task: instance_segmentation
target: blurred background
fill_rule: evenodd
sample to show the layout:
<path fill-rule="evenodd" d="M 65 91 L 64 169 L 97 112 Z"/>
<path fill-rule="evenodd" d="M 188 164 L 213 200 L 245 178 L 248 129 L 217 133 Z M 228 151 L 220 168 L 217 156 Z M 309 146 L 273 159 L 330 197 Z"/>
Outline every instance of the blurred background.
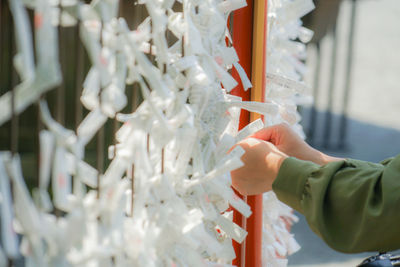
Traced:
<path fill-rule="evenodd" d="M 314 38 L 308 47 L 309 59 L 307 63 L 309 70 L 306 80 L 315 98 L 313 106 L 301 107 L 302 123 L 307 135 L 307 141 L 327 154 L 376 162 L 400 153 L 400 51 L 400 0 L 316 0 L 316 9 L 304 19 L 304 24 L 315 31 Z M 301 221 L 293 226 L 292 231 L 302 248 L 299 252 L 289 257 L 289 266 L 355 266 L 374 253 L 354 254 L 344 254 L 333 251 L 310 230 L 303 216 L 297 214 Z"/>
<path fill-rule="evenodd" d="M 57 122 L 69 129 L 75 130 L 89 112 L 81 103 L 82 85 L 91 65 L 88 55 L 79 37 L 79 26 L 75 25 L 70 27 L 59 27 L 58 32 L 59 36 L 59 58 L 63 79 L 61 85 L 43 94 L 40 99 L 46 99 L 52 116 Z M 0 151 L 7 150 L 20 155 L 23 174 L 26 183 L 29 189 L 38 187 L 39 177 L 39 132 L 45 128 L 44 124 L 40 118 L 38 102 L 30 106 L 19 115 L 14 114 L 10 120 L 0 126 Z M 20 81 L 13 65 L 13 56 L 16 52 L 16 44 L 14 32 L 14 24 L 9 5 L 9 1 L 1 1 L 0 2 L 0 96 L 8 92 L 13 93 L 13 89 Z M 85 148 L 85 161 L 97 169 L 99 173 L 103 173 L 113 157 L 108 155 L 108 147 L 116 143 L 114 136 L 121 123 L 114 119 L 108 119 L 104 126 L 97 132 L 95 137 L 91 140 Z M 120 0 L 119 15 L 125 18 L 130 28 L 136 28 L 148 15 L 146 8 L 142 5 L 135 5 L 129 0 Z M 136 83 L 126 86 L 128 102 L 122 113 L 132 113 L 139 105 L 143 99 L 141 95 L 139 85 Z M 25 267 L 24 259 L 21 257 L 13 261 L 9 261 L 8 266 Z M 34 13 L 32 9 L 28 9 L 31 27 L 33 27 Z M 62 211 L 54 209 L 55 215 L 63 215 Z M 167 35 L 169 42 L 174 41 L 173 36 Z M 174 8 L 180 10 L 182 5 L 176 4 Z M 35 49 L 34 34 L 32 34 L 34 50 Z M 154 58 L 149 56 L 150 61 L 154 62 Z M 48 190 L 52 195 L 51 184 Z"/>
<path fill-rule="evenodd" d="M 51 114 L 55 120 L 69 129 L 75 130 L 89 111 L 84 108 L 80 101 L 80 97 L 82 93 L 82 85 L 91 65 L 87 52 L 79 36 L 79 27 L 76 25 L 68 27 L 59 27 L 59 58 L 63 79 L 61 85 L 40 96 L 47 100 Z M 39 116 L 38 103 L 31 105 L 23 112 L 0 126 L 0 150 L 7 150 L 20 153 L 23 174 L 29 188 L 36 187 L 38 183 L 39 159 L 38 155 L 39 151 L 39 131 L 45 128 Z M 14 31 L 14 24 L 8 1 L 0 1 L 0 95 L 12 90 L 20 81 L 13 65 L 13 56 L 16 52 L 16 45 Z M 85 148 L 85 161 L 98 169 L 102 173 L 110 161 L 107 151 L 108 147 L 116 142 L 113 138 L 116 131 L 121 125 L 117 120 L 108 120 Z M 135 5 L 129 0 L 120 0 L 119 16 L 124 17 L 131 29 L 136 28 L 148 15 L 146 8 L 142 5 Z M 129 102 L 121 112 L 126 113 L 132 113 L 143 100 L 137 83 L 126 86 L 126 94 Z M 34 13 L 32 9 L 27 9 L 30 19 L 30 26 L 34 26 L 33 19 Z M 35 49 L 34 34 L 32 34 L 34 50 Z M 169 41 L 173 41 L 173 36 L 169 35 Z M 180 4 L 173 7 L 179 10 Z M 149 56 L 153 62 L 154 58 Z"/>

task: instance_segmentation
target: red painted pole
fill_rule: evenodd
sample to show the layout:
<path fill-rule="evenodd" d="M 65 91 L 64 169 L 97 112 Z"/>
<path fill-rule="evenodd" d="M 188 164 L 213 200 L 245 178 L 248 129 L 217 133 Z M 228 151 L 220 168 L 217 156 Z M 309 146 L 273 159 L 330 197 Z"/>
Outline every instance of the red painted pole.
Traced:
<path fill-rule="evenodd" d="M 251 90 L 251 101 L 264 102 L 266 79 L 266 41 L 267 19 L 267 0 L 255 0 L 254 4 L 253 19 L 253 32 L 252 55 L 252 65 L 251 80 L 253 86 Z M 245 267 L 262 267 L 262 241 L 263 197 L 261 193 L 260 195 L 250 196 L 247 197 L 247 203 L 251 206 L 253 213 L 248 219 L 246 223 L 246 229 L 248 232 L 248 236 L 246 242 L 246 250 Z M 261 117 L 260 114 L 251 113 L 250 120 L 253 121 Z"/>
<path fill-rule="evenodd" d="M 252 54 L 253 10 L 253 0 L 247 0 L 247 6 L 236 11 L 233 14 L 230 21 L 233 29 L 232 34 L 233 43 L 239 58 L 239 62 L 246 72 L 249 78 L 251 74 Z M 246 239 L 241 245 L 233 240 L 233 245 L 235 250 L 236 256 L 235 260 L 233 260 L 232 264 L 240 267 L 245 266 L 245 257 Z M 234 68 L 232 71 L 232 76 L 237 80 L 239 85 L 230 93 L 239 96 L 244 100 L 249 101 L 251 97 L 250 94 L 250 90 L 244 91 L 243 87 L 240 81 L 240 77 Z M 248 111 L 241 110 L 239 128 L 240 130 L 250 122 L 250 115 Z M 234 210 L 233 221 L 241 227 L 246 228 L 246 219 L 241 214 Z M 241 198 L 246 200 L 242 195 Z M 239 196 L 241 195 L 237 192 L 236 192 Z"/>
<path fill-rule="evenodd" d="M 231 94 L 241 96 L 243 100 L 249 100 L 263 102 L 266 79 L 266 40 L 267 18 L 267 0 L 247 0 L 247 7 L 234 12 L 231 23 L 233 27 L 232 37 L 234 46 L 236 50 L 241 64 L 247 74 L 251 79 L 253 86 L 249 91 L 245 92 L 240 83 L 238 87 L 233 90 Z M 234 211 L 233 219 L 235 223 L 243 227 L 248 231 L 248 235 L 246 239 L 241 245 L 234 241 L 234 246 L 237 257 L 232 263 L 232 265 L 250 267 L 262 267 L 262 195 L 247 196 L 247 202 L 251 208 L 253 213 L 247 220 L 241 216 L 238 212 Z M 251 114 L 242 110 L 240 120 L 240 130 L 250 122 L 260 117 L 255 114 Z M 240 81 L 238 73 L 234 69 L 231 75 L 238 81 Z"/>

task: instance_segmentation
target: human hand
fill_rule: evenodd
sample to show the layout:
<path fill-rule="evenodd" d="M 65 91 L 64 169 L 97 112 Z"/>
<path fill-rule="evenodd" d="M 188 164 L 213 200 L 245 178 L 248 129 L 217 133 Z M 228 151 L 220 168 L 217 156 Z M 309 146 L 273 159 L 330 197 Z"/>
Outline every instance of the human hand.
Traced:
<path fill-rule="evenodd" d="M 334 161 L 343 160 L 341 158 L 337 158 L 329 156 L 315 149 L 310 146 L 295 133 L 286 123 L 282 123 L 277 125 L 265 128 L 255 133 L 250 136 L 251 137 L 259 139 L 270 142 L 275 145 L 277 149 L 278 149 L 287 155 L 291 157 L 295 157 L 302 160 L 311 161 L 315 163 L 320 165 L 324 165 L 330 162 Z"/>
<path fill-rule="evenodd" d="M 287 156 L 276 148 L 273 144 L 265 141 L 253 138 L 246 138 L 238 143 L 245 151 L 244 155 L 240 158 L 244 162 L 244 166 L 231 172 L 232 181 L 232 185 L 241 195 L 254 195 L 263 193 L 271 190 L 273 181 L 274 181 L 278 173 L 282 163 Z"/>

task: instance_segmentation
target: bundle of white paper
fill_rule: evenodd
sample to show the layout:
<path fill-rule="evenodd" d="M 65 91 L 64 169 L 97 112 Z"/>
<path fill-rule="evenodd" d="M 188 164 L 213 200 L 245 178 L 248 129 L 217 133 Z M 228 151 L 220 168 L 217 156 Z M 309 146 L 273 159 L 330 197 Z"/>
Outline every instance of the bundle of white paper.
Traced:
<path fill-rule="evenodd" d="M 53 208 L 48 191 L 48 187 L 50 182 L 51 162 L 52 163 L 55 141 L 55 137 L 50 131 L 42 130 L 39 134 L 40 149 L 39 160 L 39 188 L 33 192 L 34 198 L 37 202 L 38 207 L 46 212 L 51 212 L 52 208 Z"/>
<path fill-rule="evenodd" d="M 228 266 L 235 257 L 231 239 L 242 242 L 248 233 L 232 222 L 232 212 L 225 212 L 230 205 L 247 218 L 251 215 L 250 207 L 234 193 L 231 187 L 230 172 L 243 164 L 240 159 L 244 152 L 239 146 L 227 153 L 234 144 L 263 127 L 264 123 L 258 119 L 238 133 L 240 109 L 244 109 L 265 115 L 266 123 L 288 121 L 293 124 L 299 121 L 293 96 L 304 92 L 305 86 L 297 81 L 305 68 L 295 57 L 304 58 L 304 46 L 291 40 L 297 36 L 302 40 L 310 40 L 310 32 L 298 23 L 292 23 L 311 8 L 310 1 L 292 1 L 290 5 L 271 4 L 270 13 L 276 12 L 274 24 L 269 25 L 268 47 L 274 47 L 274 54 L 269 49 L 267 101 L 263 103 L 247 102 L 228 94 L 238 83 L 227 71 L 233 67 L 237 70 L 244 88 L 250 88 L 251 84 L 233 47 L 226 44 L 225 37 L 229 37 L 227 22 L 229 13 L 246 5 L 246 0 L 208 1 L 182 0 L 183 12 L 172 11 L 174 1 L 142 0 L 149 15 L 135 30 L 130 29 L 124 19 L 117 17 L 119 1 L 95 0 L 89 4 L 76 0 L 38 0 L 34 2 L 11 0 L 11 6 L 16 28 L 18 53 L 14 61 L 22 82 L 16 89 L 17 113 L 39 98 L 43 92 L 52 88 L 60 82 L 56 25 L 67 27 L 79 22 L 80 36 L 92 64 L 83 84 L 81 103 L 90 111 L 75 131 L 66 128 L 53 119 L 45 101 L 40 102 L 40 116 L 48 130 L 40 132 L 40 170 L 39 189 L 34 191 L 35 206 L 23 181 L 19 158 L 5 153 L 0 162 L 0 175 L 2 234 L 5 255 L 10 258 L 19 256 L 16 234 L 10 231 L 15 211 L 16 231 L 24 235 L 20 248 L 28 265 L 39 266 Z M 266 198 L 265 206 L 270 211 L 264 215 L 267 263 L 282 266 L 287 261 L 273 258 L 277 252 L 281 255 L 294 252 L 298 247 L 290 234 L 286 231 L 280 216 L 295 221 L 288 207 L 281 204 L 274 198 Z M 111 162 L 103 175 L 83 160 L 85 147 L 109 117 L 124 122 L 114 138 L 118 142 L 109 148 Z M 124 85 L 138 82 L 144 100 L 133 114 L 120 114 L 127 102 Z M 31 35 L 25 7 L 35 9 L 35 35 L 38 64 L 34 67 Z M 0 97 L 0 124 L 9 119 L 11 93 Z M 167 28 L 178 40 L 169 47 L 165 36 Z M 8 177 L 14 182 L 14 200 L 10 197 Z M 52 215 L 53 206 L 66 213 L 59 217 Z M 145 55 L 151 53 L 156 59 L 154 63 Z M 52 202 L 48 194 L 51 177 Z M 0 265 L 3 257 L 0 248 Z"/>
<path fill-rule="evenodd" d="M 313 9 L 315 4 L 310 0 L 296 0 L 292 1 L 276 0 L 268 0 L 267 71 L 267 84 L 265 96 L 267 100 L 271 101 L 277 105 L 279 111 L 273 116 L 265 116 L 265 122 L 267 126 L 279 123 L 285 122 L 292 126 L 294 130 L 304 137 L 301 126 L 298 124 L 300 116 L 295 108 L 301 98 L 303 102 L 307 99 L 302 95 L 308 94 L 308 87 L 301 81 L 305 70 L 305 66 L 300 60 L 305 59 L 305 44 L 293 40 L 299 38 L 302 42 L 306 42 L 311 39 L 312 35 L 311 31 L 301 26 L 300 18 Z M 294 239 L 287 229 L 287 223 L 291 224 L 297 220 L 289 207 L 279 202 L 273 192 L 264 194 L 263 239 L 263 266 L 287 266 L 287 260 L 282 258 L 297 251 L 300 247 Z"/>
<path fill-rule="evenodd" d="M 22 82 L 14 88 L 15 92 L 15 108 L 14 113 L 18 114 L 39 98 L 41 94 L 57 85 L 61 80 L 58 59 L 58 49 L 57 36 L 54 28 L 51 24 L 51 15 L 49 11 L 50 7 L 47 0 L 37 1 L 35 11 L 35 34 L 37 61 L 36 69 L 34 65 L 31 32 L 27 13 L 22 4 L 19 0 L 13 1 L 9 0 L 14 20 L 18 53 L 14 58 L 14 64 L 21 78 Z M 11 117 L 11 107 L 12 93 L 9 91 L 0 97 L 0 126 Z"/>

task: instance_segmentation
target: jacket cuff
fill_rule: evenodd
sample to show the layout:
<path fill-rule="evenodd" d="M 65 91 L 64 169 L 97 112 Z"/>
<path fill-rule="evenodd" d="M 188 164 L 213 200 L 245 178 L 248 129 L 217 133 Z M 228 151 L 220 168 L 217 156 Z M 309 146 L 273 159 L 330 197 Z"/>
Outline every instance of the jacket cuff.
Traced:
<path fill-rule="evenodd" d="M 279 200 L 283 202 L 303 214 L 303 210 L 301 204 L 306 183 L 312 172 L 317 170 L 321 167 L 313 162 L 301 160 L 291 157 L 285 159 L 281 165 L 280 169 L 276 178 L 272 185 L 272 188 Z"/>

